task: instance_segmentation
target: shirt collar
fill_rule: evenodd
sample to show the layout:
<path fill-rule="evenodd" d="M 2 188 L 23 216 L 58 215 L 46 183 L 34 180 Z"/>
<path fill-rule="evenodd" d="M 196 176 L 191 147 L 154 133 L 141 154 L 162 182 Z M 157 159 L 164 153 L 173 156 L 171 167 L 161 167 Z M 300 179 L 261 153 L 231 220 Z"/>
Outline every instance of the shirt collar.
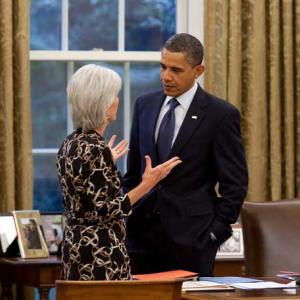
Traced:
<path fill-rule="evenodd" d="M 177 97 L 176 98 L 179 103 L 184 109 L 186 111 L 187 111 L 196 93 L 198 86 L 197 81 L 195 81 L 195 82 L 192 88 L 191 88 L 187 91 L 181 95 Z M 170 99 L 174 98 L 175 97 L 167 96 L 164 102 L 163 106 L 166 106 Z"/>

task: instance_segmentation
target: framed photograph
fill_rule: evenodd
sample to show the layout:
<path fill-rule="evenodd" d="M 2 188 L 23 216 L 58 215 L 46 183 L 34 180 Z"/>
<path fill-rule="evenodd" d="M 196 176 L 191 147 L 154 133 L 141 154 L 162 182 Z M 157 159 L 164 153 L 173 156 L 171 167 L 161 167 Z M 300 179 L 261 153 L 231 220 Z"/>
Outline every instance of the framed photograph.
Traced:
<path fill-rule="evenodd" d="M 237 223 L 233 225 L 232 226 L 232 231 L 233 229 L 232 235 L 230 238 L 221 245 L 219 250 L 217 253 L 217 258 L 244 258 L 244 251 L 243 234 L 241 224 Z"/>
<path fill-rule="evenodd" d="M 14 219 L 12 214 L 8 213 L 1 213 L 0 216 L 0 254 L 1 254 L 5 255 L 6 251 L 9 246 L 13 242 L 17 235 Z"/>
<path fill-rule="evenodd" d="M 26 210 L 28 211 L 22 210 L 24 211 L 12 211 L 16 226 L 18 238 L 18 243 L 20 250 L 21 256 L 24 258 L 35 258 L 48 257 L 49 255 L 48 249 L 41 230 L 41 224 L 40 215 L 39 211 L 35 210 Z"/>
<path fill-rule="evenodd" d="M 41 213 L 41 223 L 45 240 L 47 245 L 48 250 L 50 254 L 58 254 L 60 251 L 61 244 L 63 239 L 63 226 L 64 228 L 63 219 L 63 214 L 58 212 L 53 212 L 55 213 Z"/>

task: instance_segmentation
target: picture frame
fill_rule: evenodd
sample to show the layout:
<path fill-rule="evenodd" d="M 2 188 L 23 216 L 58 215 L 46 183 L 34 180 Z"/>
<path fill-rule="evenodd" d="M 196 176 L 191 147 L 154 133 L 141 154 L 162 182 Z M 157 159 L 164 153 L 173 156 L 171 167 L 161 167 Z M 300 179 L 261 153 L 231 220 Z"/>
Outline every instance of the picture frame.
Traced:
<path fill-rule="evenodd" d="M 12 244 L 15 239 L 17 235 L 16 228 L 13 215 L 10 213 L 0 213 L 0 253 L 1 255 L 5 255 L 9 246 Z"/>
<path fill-rule="evenodd" d="M 244 258 L 244 252 L 243 233 L 241 225 L 241 224 L 237 223 L 232 225 L 232 236 L 221 245 L 217 253 L 217 258 Z"/>
<path fill-rule="evenodd" d="M 60 212 L 46 212 L 42 213 L 41 214 L 41 223 L 45 240 L 48 250 L 50 254 L 59 255 L 61 252 L 61 244 L 63 240 L 64 221 L 63 214 Z"/>
<path fill-rule="evenodd" d="M 13 214 L 16 226 L 18 239 L 18 243 L 22 259 L 23 258 L 41 258 L 49 256 L 49 252 L 41 230 L 41 225 L 40 212 L 37 210 L 22 210 L 18 211 L 13 211 L 12 214 Z"/>

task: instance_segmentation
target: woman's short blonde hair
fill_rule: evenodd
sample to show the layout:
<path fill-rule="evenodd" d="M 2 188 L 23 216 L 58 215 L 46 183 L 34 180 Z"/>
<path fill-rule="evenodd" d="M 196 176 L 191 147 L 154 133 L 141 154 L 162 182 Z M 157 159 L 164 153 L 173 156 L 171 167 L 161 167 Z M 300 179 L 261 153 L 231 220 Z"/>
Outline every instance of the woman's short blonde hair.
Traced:
<path fill-rule="evenodd" d="M 122 83 L 120 76 L 114 71 L 108 68 L 93 64 L 88 64 L 78 69 L 73 75 L 68 83 L 67 92 L 68 101 L 71 107 L 71 114 L 74 128 L 82 128 L 84 131 L 98 128 L 107 122 L 106 113 L 107 110 L 118 95 L 120 91 Z"/>

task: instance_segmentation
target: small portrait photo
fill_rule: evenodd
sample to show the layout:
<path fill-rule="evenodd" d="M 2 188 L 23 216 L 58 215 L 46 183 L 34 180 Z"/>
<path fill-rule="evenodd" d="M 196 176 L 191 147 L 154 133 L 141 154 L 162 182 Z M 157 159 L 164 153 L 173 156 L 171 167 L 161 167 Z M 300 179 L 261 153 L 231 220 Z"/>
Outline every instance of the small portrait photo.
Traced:
<path fill-rule="evenodd" d="M 41 242 L 39 234 L 37 225 L 37 221 L 33 218 L 22 218 L 20 219 L 22 226 L 22 228 L 24 233 L 25 241 L 26 245 L 25 245 L 27 249 L 42 249 Z"/>
<path fill-rule="evenodd" d="M 13 211 L 13 215 L 14 217 L 17 230 L 18 239 L 18 243 L 20 250 L 21 256 L 24 258 L 47 257 L 49 255 L 47 246 L 43 237 L 41 229 L 40 215 L 39 211 Z"/>
<path fill-rule="evenodd" d="M 60 249 L 63 238 L 63 215 L 59 213 L 42 213 L 41 216 L 41 221 L 43 232 L 48 249 L 50 254 L 59 254 L 61 250 L 62 249 Z"/>
<path fill-rule="evenodd" d="M 217 257 L 222 258 L 220 257 L 243 258 L 244 256 L 244 252 L 243 235 L 241 225 L 237 223 L 237 224 L 232 225 L 232 236 L 220 246 L 220 248 L 217 254 Z"/>

